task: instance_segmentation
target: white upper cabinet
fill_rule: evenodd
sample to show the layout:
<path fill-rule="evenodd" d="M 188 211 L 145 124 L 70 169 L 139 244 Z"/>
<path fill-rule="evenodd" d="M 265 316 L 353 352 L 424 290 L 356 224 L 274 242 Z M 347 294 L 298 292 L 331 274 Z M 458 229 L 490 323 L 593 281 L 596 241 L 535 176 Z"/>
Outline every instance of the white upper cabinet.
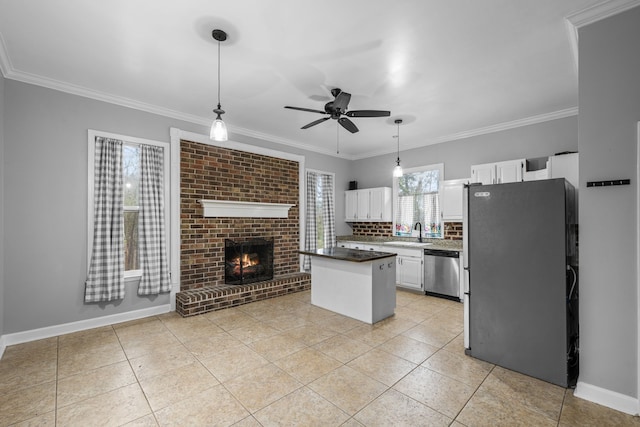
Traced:
<path fill-rule="evenodd" d="M 391 188 L 385 187 L 381 187 L 379 188 L 374 188 L 369 190 L 369 204 L 370 208 L 369 211 L 371 220 L 382 221 L 392 221 L 392 213 Z"/>
<path fill-rule="evenodd" d="M 362 221 L 368 220 L 370 217 L 370 196 L 369 194 L 370 190 L 357 190 L 357 215 L 356 219 Z"/>
<path fill-rule="evenodd" d="M 486 164 L 474 165 L 471 166 L 471 182 L 476 183 L 480 183 L 484 185 L 494 184 L 496 180 L 496 167 L 495 163 Z"/>
<path fill-rule="evenodd" d="M 440 186 L 441 204 L 441 213 L 443 221 L 462 221 L 463 217 L 463 185 L 469 183 L 469 179 L 460 179 L 456 180 L 450 180 L 442 181 Z"/>
<path fill-rule="evenodd" d="M 392 211 L 391 188 L 386 187 L 345 191 L 345 221 L 350 222 L 364 222 L 368 221 L 371 222 L 392 221 Z"/>
<path fill-rule="evenodd" d="M 526 163 L 526 159 L 521 159 L 517 160 L 505 161 L 496 163 L 496 183 L 500 183 L 519 182 L 523 180 L 523 171 Z"/>
<path fill-rule="evenodd" d="M 518 182 L 523 180 L 523 172 L 526 161 L 525 159 L 518 159 L 516 160 L 512 160 L 471 166 L 471 182 L 476 183 L 480 183 L 484 185 L 513 182 Z"/>
<path fill-rule="evenodd" d="M 345 221 L 351 222 L 357 220 L 358 214 L 358 200 L 357 195 L 358 197 L 357 191 L 345 191 Z"/>

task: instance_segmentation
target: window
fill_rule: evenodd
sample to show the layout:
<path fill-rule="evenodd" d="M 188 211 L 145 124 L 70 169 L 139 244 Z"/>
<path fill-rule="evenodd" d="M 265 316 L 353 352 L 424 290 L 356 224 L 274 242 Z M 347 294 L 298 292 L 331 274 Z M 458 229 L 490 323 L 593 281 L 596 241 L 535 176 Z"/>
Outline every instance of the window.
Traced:
<path fill-rule="evenodd" d="M 124 265 L 125 277 L 138 276 L 141 274 L 140 268 L 139 251 L 139 231 L 138 227 L 139 209 L 140 159 L 140 146 L 125 142 L 123 146 L 123 196 L 124 242 Z"/>
<path fill-rule="evenodd" d="M 402 177 L 394 178 L 394 236 L 411 236 L 416 224 L 421 223 L 423 237 L 442 238 L 442 223 L 440 211 L 439 192 L 440 181 L 444 175 L 443 164 L 437 164 L 418 168 L 406 169 Z"/>
<path fill-rule="evenodd" d="M 316 183 L 315 206 L 316 241 L 316 248 L 325 248 L 325 224 L 324 215 L 325 215 L 323 207 L 325 202 L 325 199 L 330 198 L 329 203 L 333 204 L 333 187 L 328 188 L 328 192 L 322 189 L 330 183 L 323 179 L 317 179 Z M 331 244 L 326 246 L 332 246 Z"/>
<path fill-rule="evenodd" d="M 94 183 L 95 165 L 94 161 L 95 151 L 95 138 L 100 137 L 122 140 L 122 193 L 124 272 L 124 278 L 139 278 L 142 274 L 140 259 L 140 236 L 139 223 L 140 211 L 141 145 L 147 145 L 161 147 L 163 152 L 164 183 L 165 217 L 164 223 L 168 226 L 169 222 L 169 202 L 170 198 L 168 180 L 170 175 L 169 144 L 160 142 L 119 135 L 93 131 L 89 131 L 89 196 L 88 205 L 89 223 L 88 262 L 91 262 L 91 252 L 93 244 L 94 206 Z M 169 245 L 169 234 L 168 231 L 165 236 Z"/>
<path fill-rule="evenodd" d="M 318 171 L 306 170 L 306 219 L 305 250 L 313 251 L 319 248 L 335 247 L 335 220 L 334 197 L 334 174 Z M 310 270 L 310 258 L 305 256 L 303 264 L 305 271 Z"/>

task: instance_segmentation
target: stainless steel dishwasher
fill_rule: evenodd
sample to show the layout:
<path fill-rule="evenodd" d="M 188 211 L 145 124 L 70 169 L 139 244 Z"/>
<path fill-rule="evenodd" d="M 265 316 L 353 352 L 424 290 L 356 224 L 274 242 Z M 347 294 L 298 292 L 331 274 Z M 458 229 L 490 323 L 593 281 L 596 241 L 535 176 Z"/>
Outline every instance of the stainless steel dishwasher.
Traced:
<path fill-rule="evenodd" d="M 460 255 L 458 251 L 448 250 L 424 249 L 424 279 L 425 293 L 449 297 L 450 298 L 460 299 Z"/>

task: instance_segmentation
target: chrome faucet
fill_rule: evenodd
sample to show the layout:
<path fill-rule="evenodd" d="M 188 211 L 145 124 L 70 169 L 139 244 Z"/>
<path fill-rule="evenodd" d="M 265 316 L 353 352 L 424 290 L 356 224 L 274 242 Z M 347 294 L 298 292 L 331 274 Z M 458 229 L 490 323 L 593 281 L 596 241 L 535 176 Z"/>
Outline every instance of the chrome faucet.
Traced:
<path fill-rule="evenodd" d="M 414 227 L 414 230 L 419 230 L 419 236 L 418 240 L 421 244 L 423 242 L 422 237 L 422 224 L 419 222 L 417 222 Z"/>

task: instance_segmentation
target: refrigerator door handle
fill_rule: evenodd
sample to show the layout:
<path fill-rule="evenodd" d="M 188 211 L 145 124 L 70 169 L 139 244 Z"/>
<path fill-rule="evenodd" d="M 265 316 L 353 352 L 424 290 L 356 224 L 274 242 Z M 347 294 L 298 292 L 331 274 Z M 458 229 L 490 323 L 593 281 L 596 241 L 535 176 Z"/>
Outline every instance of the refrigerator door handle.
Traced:
<path fill-rule="evenodd" d="M 470 294 L 467 292 L 465 292 L 463 302 L 463 309 L 464 307 L 463 314 L 464 321 L 463 336 L 463 344 L 465 349 L 470 349 L 470 317 L 469 313 L 470 307 Z"/>
<path fill-rule="evenodd" d="M 464 269 L 468 269 L 469 265 L 468 236 L 468 205 L 469 189 L 469 185 L 465 184 L 463 187 L 463 265 Z"/>

